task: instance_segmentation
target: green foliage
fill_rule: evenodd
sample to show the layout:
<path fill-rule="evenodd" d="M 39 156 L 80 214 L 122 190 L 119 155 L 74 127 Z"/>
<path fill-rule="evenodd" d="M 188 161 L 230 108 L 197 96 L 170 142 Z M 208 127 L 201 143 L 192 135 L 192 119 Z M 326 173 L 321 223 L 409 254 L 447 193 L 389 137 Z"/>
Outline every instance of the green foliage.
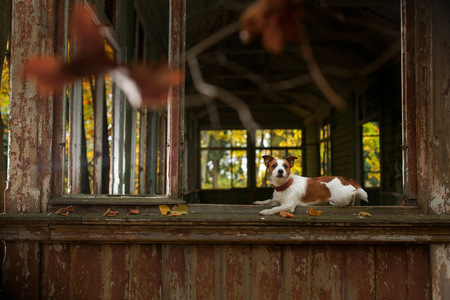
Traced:
<path fill-rule="evenodd" d="M 201 131 L 201 162 L 202 184 L 202 189 L 218 189 L 241 188 L 247 187 L 247 180 L 248 176 L 247 167 L 247 132 L 244 130 L 214 130 L 212 131 Z"/>
<path fill-rule="evenodd" d="M 201 175 L 202 189 L 217 189 L 246 188 L 248 180 L 247 133 L 245 130 L 212 130 L 210 131 L 201 131 Z M 270 185 L 266 176 L 266 169 L 261 156 L 267 154 L 282 158 L 289 156 L 295 156 L 299 158 L 293 170 L 294 174 L 301 174 L 302 148 L 301 150 L 302 138 L 302 134 L 301 130 L 291 129 L 274 129 L 270 130 L 257 130 L 256 133 L 256 181 L 257 187 L 262 187 Z"/>
<path fill-rule="evenodd" d="M 330 166 L 331 162 L 331 151 L 330 130 L 330 126 L 331 125 L 327 124 L 321 128 L 320 133 L 320 175 L 323 176 L 327 175 L 331 175 L 331 170 Z"/>
<path fill-rule="evenodd" d="M 366 187 L 379 187 L 381 178 L 380 167 L 380 133 L 379 126 L 378 122 L 368 122 L 362 125 L 362 131 L 363 157 L 364 185 Z"/>

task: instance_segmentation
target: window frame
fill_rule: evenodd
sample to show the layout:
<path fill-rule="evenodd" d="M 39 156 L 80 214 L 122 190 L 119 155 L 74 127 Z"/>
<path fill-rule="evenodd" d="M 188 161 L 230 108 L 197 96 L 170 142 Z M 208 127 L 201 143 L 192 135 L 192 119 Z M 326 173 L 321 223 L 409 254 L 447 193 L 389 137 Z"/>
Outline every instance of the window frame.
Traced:
<path fill-rule="evenodd" d="M 223 189 L 219 188 L 215 189 L 205 189 L 201 188 L 201 172 L 198 172 L 198 179 L 200 190 L 205 191 L 214 191 L 238 189 L 265 189 L 271 186 L 262 186 L 258 187 L 257 183 L 256 166 L 257 162 L 260 158 L 256 157 L 256 153 L 258 150 L 263 151 L 267 149 L 267 151 L 278 150 L 286 150 L 287 153 L 291 149 L 300 149 L 302 153 L 301 161 L 302 175 L 305 171 L 305 129 L 301 127 L 297 128 L 282 126 L 278 126 L 274 126 L 269 128 L 269 127 L 260 128 L 259 130 L 300 130 L 302 135 L 301 142 L 301 146 L 289 146 L 283 147 L 277 146 L 265 148 L 256 146 L 256 130 L 249 131 L 241 128 L 229 128 L 213 129 L 218 131 L 225 130 L 245 130 L 247 133 L 247 148 L 246 146 L 248 164 L 247 165 L 248 170 L 247 187 L 243 188 L 239 188 Z M 203 149 L 200 144 L 202 142 L 199 137 L 198 143 L 198 162 L 199 170 L 201 166 L 200 159 L 201 161 L 201 153 Z M 200 131 L 213 131 L 212 129 L 206 128 L 200 128 L 197 136 L 201 136 Z M 242 148 L 226 148 L 229 149 L 233 149 L 238 150 Z"/>
<path fill-rule="evenodd" d="M 331 124 L 328 118 L 322 122 L 322 124 L 319 129 L 319 155 L 320 163 L 319 161 L 320 166 L 319 170 L 320 172 L 320 176 L 328 176 L 332 175 L 332 165 L 331 161 L 332 157 L 332 147 L 331 143 L 332 139 L 331 134 Z M 324 127 L 328 128 L 326 130 L 327 134 L 324 138 Z M 326 157 L 326 161 L 322 161 L 322 157 Z M 322 150 L 323 150 L 325 150 L 326 154 L 324 154 Z M 322 145 L 324 145 L 323 149 L 322 149 Z"/>
<path fill-rule="evenodd" d="M 249 189 L 251 179 L 249 170 L 250 164 L 249 159 L 250 151 L 249 141 L 250 143 L 249 136 L 249 132 L 244 129 L 219 129 L 215 130 L 200 130 L 199 138 L 200 136 L 199 143 L 200 143 L 199 150 L 200 151 L 199 156 L 200 162 L 202 159 L 202 151 L 217 150 L 230 151 L 230 157 L 232 157 L 233 151 L 245 151 L 247 156 L 247 170 L 246 187 L 233 187 L 233 175 L 231 178 L 231 188 L 206 188 L 206 189 L 202 187 L 203 183 L 201 171 L 201 161 L 200 164 L 199 180 L 200 182 L 200 190 L 206 190 L 211 191 L 218 190 L 241 189 Z M 231 145 L 228 147 L 202 147 L 201 142 L 201 131 L 238 131 L 245 131 L 246 135 L 246 142 L 245 147 L 237 147 L 232 145 L 232 139 L 233 135 L 231 132 L 231 141 L 230 139 Z M 231 168 L 233 168 L 233 164 L 231 162 Z"/>
<path fill-rule="evenodd" d="M 118 195 L 135 194 L 137 189 L 139 194 L 152 194 L 160 193 L 161 198 L 165 198 L 165 169 L 166 127 L 165 123 L 167 119 L 162 112 L 134 109 L 128 104 L 124 94 L 117 85 L 112 84 L 112 133 L 110 143 L 110 181 L 107 194 Z M 82 79 L 70 84 L 71 98 L 75 100 L 70 102 L 66 108 L 67 99 L 64 93 L 62 112 L 61 140 L 62 154 L 66 151 L 64 145 L 68 133 L 70 142 L 67 146 L 69 154 L 68 169 L 65 168 L 64 153 L 54 163 L 60 166 L 57 171 L 60 182 L 55 184 L 56 195 L 74 194 L 80 195 L 80 160 L 81 128 L 85 122 L 81 119 L 82 101 Z M 139 18 L 134 18 L 134 37 L 135 43 L 131 46 L 128 40 L 119 41 L 119 37 L 129 27 L 118 24 L 111 24 L 107 16 L 96 1 L 85 1 L 85 7 L 96 24 L 101 25 L 104 38 L 114 52 L 114 61 L 124 63 L 131 59 L 152 60 L 156 57 L 147 57 L 147 52 L 137 48 L 136 39 L 147 40 L 147 36 L 140 30 L 141 23 Z M 101 149 L 101 144 L 103 132 L 103 107 L 105 103 L 105 96 L 103 92 L 104 83 L 103 76 L 95 76 L 96 95 L 94 104 L 97 108 L 94 118 L 95 125 L 94 142 L 94 157 L 93 188 L 90 195 L 97 195 L 101 194 L 102 179 L 98 172 L 102 167 L 102 155 L 95 149 Z M 67 60 L 67 56 L 69 40 L 69 4 L 67 0 L 64 9 L 64 40 L 60 42 L 63 46 L 64 59 Z M 160 162 L 156 168 L 142 168 L 146 160 Z M 66 110 L 69 115 L 69 132 L 67 133 L 65 124 Z M 124 18 L 116 18 L 116 22 L 124 22 Z M 145 148 L 144 143 L 151 143 L 152 147 Z M 137 132 L 139 132 L 139 148 L 137 146 Z M 142 126 L 137 127 L 138 115 Z M 124 48 L 133 48 L 132 54 Z M 66 175 L 68 177 L 67 187 L 64 179 Z M 140 186 L 136 189 L 136 177 Z M 114 9 L 116 15 L 121 9 Z M 115 5 L 126 5 L 120 2 Z M 138 153 L 138 149 L 144 150 Z"/>

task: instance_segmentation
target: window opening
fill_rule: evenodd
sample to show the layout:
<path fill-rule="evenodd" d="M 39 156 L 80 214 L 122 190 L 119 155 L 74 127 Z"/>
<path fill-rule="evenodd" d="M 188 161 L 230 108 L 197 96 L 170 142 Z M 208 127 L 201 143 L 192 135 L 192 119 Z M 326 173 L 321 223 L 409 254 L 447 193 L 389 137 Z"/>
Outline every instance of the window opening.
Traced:
<path fill-rule="evenodd" d="M 219 189 L 246 188 L 248 184 L 248 167 L 247 144 L 247 130 L 206 130 L 201 132 L 201 189 Z"/>
<path fill-rule="evenodd" d="M 298 129 L 263 129 L 261 130 L 256 130 L 255 156 L 256 164 L 256 187 L 261 188 L 270 186 L 269 180 L 262 156 L 265 155 L 270 155 L 279 158 L 284 158 L 288 156 L 294 156 L 298 158 L 293 168 L 291 169 L 294 174 L 302 175 L 302 152 L 303 154 L 302 145 L 302 130 Z"/>
<path fill-rule="evenodd" d="M 320 128 L 320 174 L 321 176 L 325 176 L 332 175 L 331 168 L 331 134 L 330 125 L 328 122 Z"/>
<path fill-rule="evenodd" d="M 364 184 L 364 187 L 371 188 L 379 188 L 381 180 L 380 165 L 380 135 L 379 122 L 375 121 L 367 122 L 362 125 L 362 148 Z"/>

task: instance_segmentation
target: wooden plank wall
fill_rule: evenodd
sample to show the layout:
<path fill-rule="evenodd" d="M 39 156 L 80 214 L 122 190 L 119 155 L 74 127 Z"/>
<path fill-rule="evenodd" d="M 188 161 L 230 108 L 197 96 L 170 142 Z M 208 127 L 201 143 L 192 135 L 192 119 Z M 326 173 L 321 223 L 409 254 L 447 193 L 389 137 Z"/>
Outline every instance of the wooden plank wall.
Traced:
<path fill-rule="evenodd" d="M 349 109 L 345 110 L 332 110 L 330 121 L 331 123 L 331 142 L 332 152 L 331 156 L 332 164 L 332 175 L 342 176 L 359 180 L 359 178 L 355 178 L 355 158 L 355 126 L 354 113 L 353 109 Z M 353 107 L 354 103 L 353 99 L 347 99 L 348 103 L 348 107 Z"/>
<path fill-rule="evenodd" d="M 382 103 L 380 119 L 381 123 L 381 162 L 382 166 L 381 171 L 381 176 L 382 180 L 381 187 L 381 191 L 387 192 L 380 197 L 382 205 L 400 205 L 402 202 L 402 184 L 403 186 L 402 176 L 402 119 L 401 94 L 400 62 L 387 70 L 380 76 L 382 81 L 378 84 Z M 393 196 L 393 193 L 398 193 L 398 196 Z"/>
<path fill-rule="evenodd" d="M 33 242 L 8 242 L 6 258 L 4 264 L 3 292 L 2 299 L 290 299 L 431 299 L 429 245 L 228 245 L 128 244 L 53 244 Z M 9 255 L 15 262 L 23 260 L 23 264 L 8 265 Z"/>
<path fill-rule="evenodd" d="M 315 177 L 320 176 L 320 154 L 319 156 L 320 148 L 320 143 L 319 136 L 320 128 L 319 121 L 315 121 L 310 123 L 305 126 L 305 137 L 306 143 L 303 148 L 305 152 L 303 158 L 305 160 L 303 165 L 304 167 L 302 176 Z"/>

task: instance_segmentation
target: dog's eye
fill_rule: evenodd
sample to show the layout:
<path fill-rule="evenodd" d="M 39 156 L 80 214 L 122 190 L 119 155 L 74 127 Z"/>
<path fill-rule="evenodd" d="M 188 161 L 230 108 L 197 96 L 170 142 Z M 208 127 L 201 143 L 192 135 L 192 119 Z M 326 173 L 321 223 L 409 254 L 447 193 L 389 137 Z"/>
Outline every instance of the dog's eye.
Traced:
<path fill-rule="evenodd" d="M 272 167 L 272 168 L 276 168 L 277 166 L 277 164 L 273 164 Z"/>
<path fill-rule="evenodd" d="M 283 166 L 286 170 L 288 168 L 287 164 L 284 164 Z"/>

